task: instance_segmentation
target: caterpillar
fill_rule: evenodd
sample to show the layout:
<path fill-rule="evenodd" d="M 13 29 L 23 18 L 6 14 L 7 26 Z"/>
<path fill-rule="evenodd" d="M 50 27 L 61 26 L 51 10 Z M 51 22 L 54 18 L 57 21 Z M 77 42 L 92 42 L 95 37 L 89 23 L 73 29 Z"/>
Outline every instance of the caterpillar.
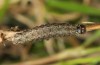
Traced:
<path fill-rule="evenodd" d="M 84 25 L 75 25 L 64 23 L 54 23 L 50 24 L 47 24 L 39 26 L 37 26 L 31 29 L 29 29 L 25 31 L 23 31 L 14 35 L 13 38 L 9 38 L 12 42 L 14 44 L 19 44 L 26 43 L 26 42 L 39 40 L 46 39 L 54 37 L 63 37 L 71 35 L 76 35 L 77 36 L 79 34 L 84 34 L 86 31 L 86 29 Z"/>

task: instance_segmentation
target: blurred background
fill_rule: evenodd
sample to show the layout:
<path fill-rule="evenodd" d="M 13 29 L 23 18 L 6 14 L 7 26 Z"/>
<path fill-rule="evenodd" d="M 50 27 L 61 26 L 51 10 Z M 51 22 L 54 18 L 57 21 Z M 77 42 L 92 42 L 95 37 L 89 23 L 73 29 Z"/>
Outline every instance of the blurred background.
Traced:
<path fill-rule="evenodd" d="M 100 30 L 96 30 L 94 31 L 88 32 L 85 34 L 77 37 L 75 36 L 71 36 L 60 38 L 53 38 L 46 40 L 39 41 L 16 45 L 6 42 L 6 46 L 0 45 L 0 65 L 100 65 Z M 8 30 L 19 31 L 27 29 L 30 29 L 36 26 L 42 25 L 48 23 L 62 23 L 79 24 L 85 22 L 87 22 L 100 23 L 100 0 L 0 0 L 0 29 L 3 30 Z"/>

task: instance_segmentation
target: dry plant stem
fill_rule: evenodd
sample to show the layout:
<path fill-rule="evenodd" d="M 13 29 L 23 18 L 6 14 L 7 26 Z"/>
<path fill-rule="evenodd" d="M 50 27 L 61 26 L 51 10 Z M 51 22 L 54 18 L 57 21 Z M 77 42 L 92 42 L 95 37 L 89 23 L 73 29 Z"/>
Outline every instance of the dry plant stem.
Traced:
<path fill-rule="evenodd" d="M 58 44 L 57 45 L 60 51 L 63 51 L 65 49 L 65 45 L 64 40 L 63 38 L 57 38 L 57 42 Z"/>
<path fill-rule="evenodd" d="M 32 14 L 34 14 L 36 19 L 36 24 L 40 25 L 44 23 L 45 23 L 45 22 L 44 18 L 45 20 L 46 11 L 44 3 L 39 0 L 32 0 L 33 6 L 32 10 Z"/>
<path fill-rule="evenodd" d="M 100 48 L 96 48 L 86 49 L 81 48 L 77 48 L 75 49 L 65 50 L 65 51 L 55 55 L 48 57 L 37 60 L 30 61 L 18 63 L 16 64 L 12 64 L 13 65 L 42 65 L 50 63 L 61 60 L 66 59 L 79 57 L 87 55 L 98 52 L 100 51 Z M 10 65 L 11 65 L 11 64 L 10 64 Z"/>
<path fill-rule="evenodd" d="M 26 25 L 30 28 L 33 28 L 34 26 L 34 22 L 29 19 L 26 17 L 20 14 L 16 14 L 18 13 L 14 14 L 13 14 L 15 19 L 22 23 Z"/>
<path fill-rule="evenodd" d="M 47 17 L 46 17 L 48 21 L 52 22 L 53 21 L 54 23 L 54 19 L 55 20 L 59 22 L 62 22 L 75 20 L 79 18 L 81 15 L 82 14 L 76 13 L 71 13 L 59 14 L 51 13 L 47 13 Z"/>
<path fill-rule="evenodd" d="M 100 24 L 89 24 L 91 25 L 86 25 L 86 30 L 89 31 L 100 29 Z"/>
<path fill-rule="evenodd" d="M 53 46 L 54 42 L 55 43 L 54 39 L 50 39 L 48 40 L 44 40 L 44 44 L 47 51 L 49 55 L 53 55 L 55 52 Z"/>

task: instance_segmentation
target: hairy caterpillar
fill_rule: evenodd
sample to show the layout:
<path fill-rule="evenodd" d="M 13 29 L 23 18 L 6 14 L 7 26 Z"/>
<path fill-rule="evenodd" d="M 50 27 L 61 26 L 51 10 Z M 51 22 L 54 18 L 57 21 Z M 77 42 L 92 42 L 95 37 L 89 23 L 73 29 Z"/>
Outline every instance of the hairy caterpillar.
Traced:
<path fill-rule="evenodd" d="M 46 39 L 54 37 L 62 37 L 70 35 L 75 35 L 82 34 L 86 32 L 85 26 L 83 25 L 73 25 L 65 23 L 54 23 L 52 24 L 47 24 L 39 26 L 34 27 L 33 29 L 28 29 L 30 30 L 23 31 L 14 35 L 13 38 L 9 38 L 13 43 L 14 44 L 18 44 L 27 42 L 32 41 L 41 40 L 42 39 Z"/>

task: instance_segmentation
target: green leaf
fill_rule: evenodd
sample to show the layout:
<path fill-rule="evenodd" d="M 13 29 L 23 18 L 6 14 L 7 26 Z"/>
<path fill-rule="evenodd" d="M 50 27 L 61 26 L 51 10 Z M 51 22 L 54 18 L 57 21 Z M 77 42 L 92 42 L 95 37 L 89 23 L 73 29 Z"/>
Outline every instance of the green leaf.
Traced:
<path fill-rule="evenodd" d="M 91 7 L 81 4 L 73 2 L 66 1 L 62 1 L 52 0 L 46 0 L 47 6 L 59 8 L 63 10 L 68 11 L 78 12 L 91 15 L 100 15 L 100 9 L 98 9 Z"/>

